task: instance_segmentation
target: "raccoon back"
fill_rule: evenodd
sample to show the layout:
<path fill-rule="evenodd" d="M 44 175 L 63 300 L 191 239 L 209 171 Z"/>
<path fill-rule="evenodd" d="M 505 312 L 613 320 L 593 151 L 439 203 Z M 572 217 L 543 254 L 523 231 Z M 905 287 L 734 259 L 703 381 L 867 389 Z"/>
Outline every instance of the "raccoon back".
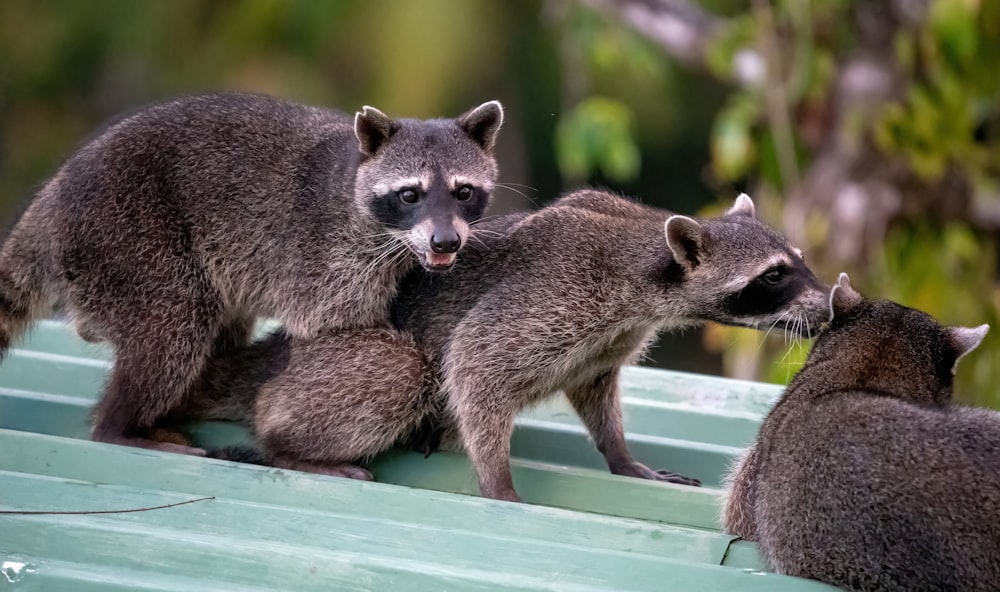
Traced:
<path fill-rule="evenodd" d="M 769 439 L 757 443 L 767 454 L 766 477 L 757 484 L 756 514 L 760 548 L 771 565 L 783 573 L 812 578 L 859 590 L 993 590 L 1000 577 L 1000 414 L 988 410 L 956 407 L 936 409 L 867 393 L 832 394 L 805 413 L 791 413 Z"/>
<path fill-rule="evenodd" d="M 39 201 L 57 201 L 55 230 L 72 237 L 63 241 L 82 249 L 102 234 L 127 238 L 176 225 L 185 227 L 193 251 L 213 254 L 208 263 L 238 266 L 247 253 L 271 252 L 275 244 L 304 251 L 331 228 L 345 227 L 353 195 L 353 170 L 360 160 L 349 117 L 341 112 L 292 103 L 267 96 L 226 93 L 185 97 L 149 107 L 119 121 L 88 142 L 66 162 L 39 195 Z M 72 265 L 77 254 L 69 250 L 62 256 Z"/>

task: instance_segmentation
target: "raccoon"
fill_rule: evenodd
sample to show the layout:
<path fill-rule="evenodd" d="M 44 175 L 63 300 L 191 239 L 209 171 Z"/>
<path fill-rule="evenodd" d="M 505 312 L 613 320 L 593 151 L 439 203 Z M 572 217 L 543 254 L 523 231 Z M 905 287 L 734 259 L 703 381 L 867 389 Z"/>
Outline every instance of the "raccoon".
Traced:
<path fill-rule="evenodd" d="M 995 590 L 1000 574 L 1000 413 L 952 403 L 953 376 L 959 360 L 979 345 L 989 327 L 942 327 L 927 314 L 889 301 L 862 299 L 843 273 L 830 294 L 831 324 L 820 333 L 805 364 L 766 419 L 754 444 L 732 473 L 723 514 L 724 531 L 758 542 L 766 562 L 779 573 L 811 578 L 848 589 L 868 591 L 961 590 Z"/>
<path fill-rule="evenodd" d="M 432 363 L 411 336 L 388 328 L 345 329 L 316 338 L 295 338 L 281 329 L 250 345 L 211 360 L 204 375 L 199 379 L 188 405 L 163 422 L 161 434 L 177 434 L 176 424 L 191 418 L 249 421 L 264 444 L 262 451 L 240 446 L 210 451 L 208 456 L 356 479 L 372 480 L 370 472 L 353 463 L 419 435 L 426 418 L 437 416 L 436 381 Z"/>
<path fill-rule="evenodd" d="M 403 281 L 392 310 L 395 329 L 413 336 L 427 356 L 440 387 L 432 394 L 431 415 L 381 424 L 372 410 L 395 404 L 386 385 L 399 377 L 357 372 L 334 356 L 325 361 L 339 368 L 337 388 L 326 388 L 300 365 L 281 379 L 262 384 L 219 366 L 212 383 L 196 392 L 194 399 L 223 400 L 254 391 L 281 410 L 280 421 L 258 405 L 252 418 L 266 447 L 292 456 L 299 455 L 288 434 L 308 433 L 311 441 L 338 440 L 345 433 L 383 434 L 380 442 L 417 435 L 423 448 L 433 449 L 438 438 L 460 440 L 476 467 L 483 496 L 519 502 L 510 474 L 510 439 L 516 412 L 561 390 L 566 394 L 615 474 L 689 484 L 698 481 L 665 470 L 655 471 L 633 459 L 625 442 L 618 386 L 620 367 L 637 361 L 659 330 L 689 327 L 706 320 L 765 329 L 780 327 L 811 334 L 827 316 L 826 287 L 815 278 L 800 256 L 778 233 L 756 219 L 752 200 L 742 194 L 725 216 L 701 220 L 670 214 L 603 191 L 585 190 L 570 194 L 534 214 L 519 213 L 483 222 L 484 229 L 452 271 L 446 274 L 411 273 Z M 253 350 L 254 364 L 270 367 L 305 342 L 292 340 Z M 338 464 L 358 459 L 336 454 L 328 458 L 309 456 L 310 462 Z M 342 423 L 322 419 L 329 416 L 343 417 L 342 409 L 354 410 Z M 330 414 L 312 412 L 315 404 L 336 407 Z M 414 382 L 406 397 L 430 387 Z"/>
<path fill-rule="evenodd" d="M 247 343 L 256 315 L 279 318 L 290 335 L 314 336 L 328 330 L 378 327 L 388 324 L 389 305 L 402 276 L 419 263 L 427 270 L 449 269 L 487 204 L 498 173 L 493 151 L 504 113 L 498 101 L 487 102 L 454 119 L 393 119 L 368 106 L 354 116 L 259 95 L 224 93 L 179 98 L 147 107 L 114 123 L 80 147 L 43 186 L 0 249 L 0 353 L 36 318 L 59 306 L 76 321 L 84 338 L 111 341 L 116 355 L 111 377 L 96 411 L 93 439 L 200 454 L 204 451 L 149 440 L 148 430 L 178 406 L 209 359 Z"/>

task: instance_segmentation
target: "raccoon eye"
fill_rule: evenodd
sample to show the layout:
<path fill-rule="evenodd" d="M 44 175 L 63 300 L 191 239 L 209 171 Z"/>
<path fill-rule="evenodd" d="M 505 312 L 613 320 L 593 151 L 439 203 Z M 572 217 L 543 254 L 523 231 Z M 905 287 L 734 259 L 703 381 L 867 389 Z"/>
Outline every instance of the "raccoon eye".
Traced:
<path fill-rule="evenodd" d="M 417 191 L 411 188 L 405 188 L 398 191 L 397 194 L 398 198 L 403 202 L 408 204 L 412 204 L 416 203 L 419 199 L 419 195 Z"/>
<path fill-rule="evenodd" d="M 463 185 L 458 188 L 456 192 L 456 196 L 459 201 L 467 201 L 473 197 L 474 191 L 472 187 L 468 185 Z"/>
<path fill-rule="evenodd" d="M 776 267 L 767 271 L 761 276 L 766 283 L 773 285 L 780 283 L 787 275 L 787 270 L 783 267 Z"/>

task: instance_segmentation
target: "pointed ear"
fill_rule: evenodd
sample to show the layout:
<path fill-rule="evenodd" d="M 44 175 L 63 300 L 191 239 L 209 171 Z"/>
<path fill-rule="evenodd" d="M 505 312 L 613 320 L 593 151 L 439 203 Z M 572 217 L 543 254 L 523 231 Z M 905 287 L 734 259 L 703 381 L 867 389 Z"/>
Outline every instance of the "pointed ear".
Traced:
<path fill-rule="evenodd" d="M 356 113 L 354 123 L 354 131 L 359 144 L 359 150 L 367 156 L 374 156 L 379 149 L 392 135 L 395 131 L 395 126 L 393 120 L 378 109 L 368 106 L 364 106 L 361 112 Z"/>
<path fill-rule="evenodd" d="M 485 103 L 469 111 L 457 118 L 457 122 L 460 128 L 485 151 L 489 152 L 493 150 L 499 130 L 503 121 L 503 108 L 499 101 L 494 100 Z"/>
<path fill-rule="evenodd" d="M 745 193 L 741 193 L 737 198 L 733 206 L 727 211 L 725 215 L 742 215 L 751 217 L 755 217 L 755 207 L 751 198 Z"/>
<path fill-rule="evenodd" d="M 674 259 L 686 269 L 693 269 L 698 266 L 705 254 L 705 244 L 704 228 L 695 220 L 686 216 L 674 215 L 668 218 L 665 224 L 665 234 L 667 244 L 673 255 Z"/>
<path fill-rule="evenodd" d="M 830 309 L 830 315 L 829 320 L 831 321 L 837 316 L 841 316 L 847 313 L 863 300 L 862 296 L 854 290 L 846 273 L 841 273 L 836 284 L 831 289 L 829 305 Z"/>
<path fill-rule="evenodd" d="M 955 363 L 952 368 L 952 374 L 956 372 L 959 360 L 979 346 L 989 329 L 989 324 L 984 324 L 974 328 L 955 326 L 957 327 L 946 327 L 945 332 L 955 351 L 956 355 Z"/>

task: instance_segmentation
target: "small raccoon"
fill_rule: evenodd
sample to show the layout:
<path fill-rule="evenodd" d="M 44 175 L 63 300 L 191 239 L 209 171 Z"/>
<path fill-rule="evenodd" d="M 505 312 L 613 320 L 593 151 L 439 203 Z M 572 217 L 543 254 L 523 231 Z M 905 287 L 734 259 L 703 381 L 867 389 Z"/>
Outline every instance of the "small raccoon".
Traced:
<path fill-rule="evenodd" d="M 112 374 L 96 412 L 94 440 L 198 453 L 203 451 L 150 441 L 148 430 L 178 406 L 208 360 L 247 342 L 256 315 L 280 318 L 290 335 L 312 336 L 331 329 L 386 326 L 391 300 L 401 277 L 419 261 L 427 270 L 449 269 L 488 202 L 498 173 L 493 151 L 503 112 L 498 102 L 488 102 L 455 119 L 395 120 L 368 106 L 354 116 L 259 95 L 228 93 L 185 97 L 148 107 L 116 122 L 83 145 L 40 190 L 0 250 L 0 354 L 36 318 L 59 306 L 76 321 L 84 338 L 111 341 L 116 355 Z"/>
<path fill-rule="evenodd" d="M 441 384 L 428 408 L 441 413 L 383 424 L 378 409 L 397 405 L 386 392 L 399 376 L 357 372 L 334 356 L 323 361 L 338 368 L 338 390 L 326 388 L 301 366 L 286 370 L 280 385 L 275 379 L 261 385 L 219 366 L 210 385 L 195 392 L 194 399 L 238 399 L 241 392 L 256 392 L 270 400 L 280 400 L 281 422 L 257 406 L 253 421 L 266 447 L 300 458 L 288 434 L 310 441 L 339 440 L 344 433 L 381 434 L 380 443 L 414 434 L 432 436 L 425 446 L 433 450 L 435 437 L 457 431 L 477 470 L 483 496 L 518 501 L 510 475 L 510 439 L 516 412 L 561 390 L 565 392 L 615 474 L 692 484 L 698 481 L 667 471 L 655 471 L 633 459 L 625 442 L 618 388 L 619 368 L 638 359 L 659 330 L 691 326 L 706 320 L 751 327 L 794 327 L 808 334 L 827 318 L 826 290 L 782 237 L 755 218 L 752 200 L 742 195 L 724 216 L 700 221 L 654 209 L 602 191 L 578 191 L 533 214 L 520 213 L 484 222 L 480 237 L 449 274 L 411 273 L 403 282 L 392 310 L 396 329 L 412 335 L 428 357 Z M 255 364 L 276 368 L 276 361 L 290 355 L 284 348 L 307 347 L 300 340 L 254 349 Z M 327 459 L 309 454 L 309 462 L 339 464 L 357 459 L 339 453 Z M 337 408 L 329 414 L 313 412 L 314 401 Z M 351 419 L 340 422 L 323 419 L 342 416 L 342 409 L 354 409 Z M 424 381 L 412 382 L 407 397 L 426 388 Z M 341 340 L 339 335 L 326 335 L 321 340 Z"/>
<path fill-rule="evenodd" d="M 1000 413 L 952 404 L 953 374 L 960 359 L 978 346 L 989 328 L 942 327 L 924 313 L 888 301 L 862 299 L 843 273 L 830 295 L 831 324 L 820 333 L 805 364 L 766 419 L 754 444 L 732 472 L 722 519 L 725 531 L 758 542 L 767 564 L 780 573 L 815 579 L 845 588 L 866 591 L 995 590 L 1000 579 Z"/>

